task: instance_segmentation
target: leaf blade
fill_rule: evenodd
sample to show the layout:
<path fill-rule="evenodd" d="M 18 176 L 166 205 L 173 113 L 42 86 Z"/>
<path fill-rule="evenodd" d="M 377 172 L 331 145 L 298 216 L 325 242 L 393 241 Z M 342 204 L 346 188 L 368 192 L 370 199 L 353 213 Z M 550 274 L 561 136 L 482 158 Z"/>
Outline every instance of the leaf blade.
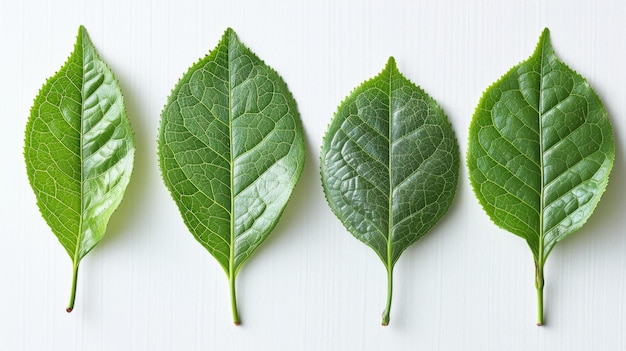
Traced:
<path fill-rule="evenodd" d="M 329 127 L 323 142 L 321 158 L 321 171 L 323 188 L 330 207 L 351 234 L 374 250 L 388 270 L 388 303 L 383 318 L 383 325 L 387 324 L 391 297 L 393 267 L 404 250 L 428 232 L 447 211 L 452 202 L 458 179 L 459 158 L 458 147 L 450 124 L 439 105 L 423 91 L 401 75 L 397 69 L 394 60 L 390 58 L 388 64 L 380 74 L 357 87 L 341 104 Z"/>
<path fill-rule="evenodd" d="M 215 49 L 188 70 L 175 87 L 162 114 L 159 142 L 160 165 L 164 181 L 180 210 L 186 225 L 195 238 L 215 257 L 225 271 L 230 281 L 235 321 L 238 322 L 234 297 L 234 281 L 239 270 L 276 225 L 301 174 L 304 162 L 304 134 L 295 101 L 281 77 L 239 41 L 234 31 L 228 28 Z M 202 203 L 211 204 L 203 207 Z"/>
<path fill-rule="evenodd" d="M 96 52 L 85 28 L 80 26 L 74 50 L 62 68 L 46 82 L 35 99 L 26 128 L 24 153 L 28 177 L 42 215 L 72 260 L 74 269 L 69 311 L 73 306 L 78 265 L 83 257 L 97 245 L 104 235 L 109 218 L 121 201 L 132 172 L 134 156 L 134 142 L 131 127 L 124 109 L 121 89 L 113 74 Z"/>

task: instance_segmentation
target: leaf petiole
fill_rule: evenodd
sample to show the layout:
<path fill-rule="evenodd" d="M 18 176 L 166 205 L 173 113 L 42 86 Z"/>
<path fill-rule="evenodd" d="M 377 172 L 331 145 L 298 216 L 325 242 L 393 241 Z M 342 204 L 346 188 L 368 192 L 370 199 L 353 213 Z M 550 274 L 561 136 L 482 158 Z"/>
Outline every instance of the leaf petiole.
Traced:
<path fill-rule="evenodd" d="M 229 279 L 230 294 L 231 300 L 231 305 L 233 317 L 233 321 L 236 326 L 238 326 L 241 324 L 240 322 L 237 305 L 236 296 L 235 281 L 236 277 L 232 276 Z"/>
<path fill-rule="evenodd" d="M 389 267 L 387 270 L 387 300 L 385 310 L 383 311 L 382 320 L 382 326 L 386 326 L 389 324 L 390 318 L 390 312 L 392 299 L 393 283 L 393 267 Z"/>
<path fill-rule="evenodd" d="M 79 264 L 80 263 L 76 262 L 73 265 L 73 272 L 72 285 L 70 299 L 68 306 L 65 311 L 69 313 L 73 310 L 75 300 L 76 292 L 77 280 Z"/>
<path fill-rule="evenodd" d="M 538 315 L 537 326 L 543 326 L 544 322 L 543 311 L 543 291 L 544 285 L 543 266 L 543 262 L 539 263 L 535 262 L 536 272 L 536 280 L 535 284 L 536 284 L 538 308 Z"/>

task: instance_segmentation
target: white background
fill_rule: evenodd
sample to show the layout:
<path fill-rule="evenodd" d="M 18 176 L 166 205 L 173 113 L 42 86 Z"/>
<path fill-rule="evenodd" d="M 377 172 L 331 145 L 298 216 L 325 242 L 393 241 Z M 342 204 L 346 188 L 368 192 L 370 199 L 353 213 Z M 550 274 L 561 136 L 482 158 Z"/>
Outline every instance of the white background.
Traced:
<path fill-rule="evenodd" d="M 608 350 L 626 350 L 626 225 L 625 206 L 626 84 L 626 1 L 359 1 L 321 0 L 304 3 L 293 1 L 139 1 L 117 0 L 83 1 L 59 0 L 47 2 L 0 0 L 0 103 L 2 114 L 0 192 L 0 350 Z M 608 189 L 587 225 L 556 247 L 546 264 L 546 327 L 535 327 L 536 309 L 533 258 L 524 241 L 495 227 L 480 208 L 471 191 L 463 161 L 457 196 L 448 215 L 425 238 L 404 252 L 395 269 L 395 287 L 390 326 L 379 326 L 386 293 L 385 269 L 374 252 L 347 233 L 325 203 L 319 178 L 319 145 L 336 107 L 353 88 L 379 72 L 392 54 L 402 72 L 436 98 L 448 114 L 458 137 L 463 158 L 467 149 L 467 131 L 475 107 L 483 91 L 510 68 L 531 54 L 543 28 L 549 26 L 556 55 L 586 78 L 602 98 L 611 117 L 616 135 L 617 156 Z M 234 28 L 242 41 L 283 76 L 297 101 L 306 134 L 308 158 L 303 175 L 276 230 L 246 264 L 238 278 L 238 297 L 243 326 L 232 325 L 226 276 L 217 263 L 190 235 L 161 180 L 157 164 L 156 138 L 160 112 L 173 86 L 188 67 L 214 47 L 227 27 Z M 22 154 L 24 130 L 32 101 L 45 80 L 61 67 L 72 50 L 79 25 L 84 23 L 96 47 L 120 80 L 137 143 L 135 170 L 124 200 L 111 220 L 106 237 L 81 264 L 76 308 L 70 315 L 64 312 L 70 291 L 71 261 L 40 215 L 27 180 Z"/>

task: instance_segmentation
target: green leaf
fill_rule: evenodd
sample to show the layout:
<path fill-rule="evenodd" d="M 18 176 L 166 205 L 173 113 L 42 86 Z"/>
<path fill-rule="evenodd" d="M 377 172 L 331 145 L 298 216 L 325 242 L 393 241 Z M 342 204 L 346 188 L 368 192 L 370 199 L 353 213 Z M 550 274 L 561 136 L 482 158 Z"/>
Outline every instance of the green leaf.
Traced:
<path fill-rule="evenodd" d="M 545 29 L 533 54 L 529 59 L 514 67 L 483 93 L 471 123 L 467 159 L 471 183 L 477 198 L 494 223 L 506 230 L 525 239 L 533 253 L 536 269 L 536 285 L 538 297 L 538 325 L 543 325 L 543 271 L 546 260 L 556 243 L 581 227 L 591 215 L 607 185 L 609 174 L 613 164 L 615 149 L 612 128 L 606 111 L 597 95 L 584 78 L 569 68 L 556 57 L 550 44 L 549 31 Z"/>
<path fill-rule="evenodd" d="M 85 28 L 80 26 L 74 51 L 61 69 L 47 81 L 35 99 L 26 129 L 24 153 L 29 180 L 36 196 L 40 212 L 73 261 L 73 276 L 71 296 L 67 311 L 71 313 L 74 303 L 78 270 L 81 259 L 103 238 L 109 218 L 121 201 L 132 172 L 134 156 L 134 146 L 133 133 L 125 111 L 121 89 L 113 74 L 102 59 L 98 56 Z"/>
<path fill-rule="evenodd" d="M 403 251 L 429 231 L 449 209 L 457 187 L 459 164 L 458 146 L 451 126 L 439 105 L 421 89 L 402 76 L 391 56 L 385 68 L 379 75 L 357 87 L 340 106 L 329 127 L 323 143 L 321 155 L 321 171 L 323 187 L 331 209 L 353 235 L 374 250 L 386 267 L 388 279 L 388 296 L 382 324 L 388 325 L 391 304 L 393 267 Z"/>
<path fill-rule="evenodd" d="M 160 167 L 164 181 L 179 209 L 186 225 L 195 238 L 216 258 L 227 274 L 229 281 L 234 322 L 238 326 L 239 320 L 236 302 L 235 281 L 238 272 L 253 252 L 267 237 L 277 223 L 302 172 L 305 155 L 303 131 L 295 101 L 282 78 L 239 41 L 235 32 L 229 27 L 215 49 L 188 70 L 175 87 L 163 111 L 159 133 Z"/>

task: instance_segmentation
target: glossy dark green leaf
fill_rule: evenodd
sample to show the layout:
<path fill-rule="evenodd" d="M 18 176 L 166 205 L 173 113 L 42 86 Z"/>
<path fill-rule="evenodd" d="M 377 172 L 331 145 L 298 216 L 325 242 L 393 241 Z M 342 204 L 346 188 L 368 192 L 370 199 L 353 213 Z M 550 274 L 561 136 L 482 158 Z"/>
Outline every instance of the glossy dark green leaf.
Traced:
<path fill-rule="evenodd" d="M 305 156 L 303 131 L 295 101 L 281 77 L 238 40 L 236 33 L 228 28 L 215 49 L 186 72 L 174 89 L 163 111 L 159 135 L 160 166 L 164 181 L 179 208 L 184 221 L 191 233 L 217 260 L 224 269 L 229 279 L 234 322 L 239 325 L 235 289 L 235 280 L 238 272 L 249 257 L 266 238 L 277 223 L 302 172 Z"/>
<path fill-rule="evenodd" d="M 133 133 L 125 111 L 121 89 L 112 72 L 97 54 L 85 29 L 81 25 L 73 53 L 63 67 L 45 83 L 35 100 L 26 129 L 24 154 L 30 183 L 35 193 L 38 205 L 42 215 L 73 261 L 73 281 L 68 313 L 73 309 L 78 269 L 80 261 L 104 236 L 109 218 L 121 201 L 132 172 L 134 156 L 134 146 Z"/>
<path fill-rule="evenodd" d="M 372 248 L 384 263 L 388 274 L 388 293 L 387 304 L 383 314 L 383 326 L 388 324 L 391 304 L 393 267 L 403 251 L 429 231 L 449 209 L 457 187 L 459 164 L 459 152 L 455 136 L 447 117 L 437 103 L 422 90 L 401 75 L 396 66 L 394 59 L 390 58 L 385 68 L 380 74 L 356 88 L 339 107 L 330 125 L 324 140 L 321 153 L 321 171 L 323 187 L 330 207 L 348 230 L 358 239 Z"/>
<path fill-rule="evenodd" d="M 529 59 L 514 67 L 483 94 L 471 123 L 467 159 L 472 186 L 479 201 L 494 223 L 512 233 L 525 239 L 533 253 L 536 267 L 536 284 L 539 302 L 538 325 L 543 324 L 543 271 L 546 260 L 556 243 L 581 227 L 591 215 L 607 185 L 609 174 L 613 164 L 615 149 L 611 123 L 600 99 L 584 78 L 569 68 L 554 55 L 547 28 L 543 33 L 535 51 Z"/>

